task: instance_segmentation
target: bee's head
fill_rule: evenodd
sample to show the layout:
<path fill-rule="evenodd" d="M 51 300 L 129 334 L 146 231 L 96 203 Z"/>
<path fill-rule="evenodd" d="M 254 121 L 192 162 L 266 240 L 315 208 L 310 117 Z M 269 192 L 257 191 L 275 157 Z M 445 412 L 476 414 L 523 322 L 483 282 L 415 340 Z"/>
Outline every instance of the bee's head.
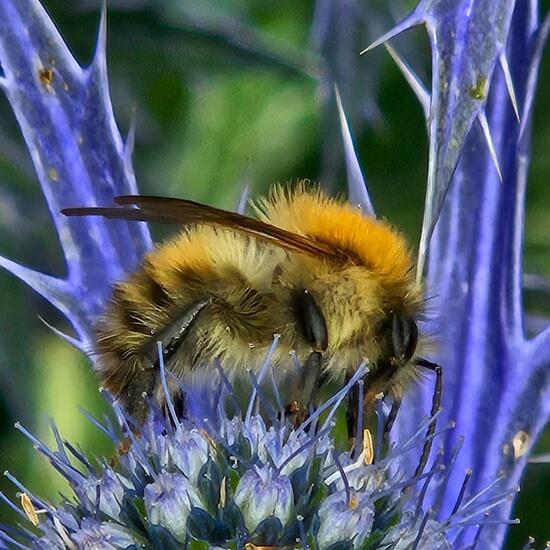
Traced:
<path fill-rule="evenodd" d="M 418 342 L 418 328 L 414 319 L 409 315 L 395 311 L 392 311 L 383 323 L 381 330 L 382 352 L 382 359 L 388 360 L 395 363 L 403 365 L 409 362 L 415 354 Z"/>

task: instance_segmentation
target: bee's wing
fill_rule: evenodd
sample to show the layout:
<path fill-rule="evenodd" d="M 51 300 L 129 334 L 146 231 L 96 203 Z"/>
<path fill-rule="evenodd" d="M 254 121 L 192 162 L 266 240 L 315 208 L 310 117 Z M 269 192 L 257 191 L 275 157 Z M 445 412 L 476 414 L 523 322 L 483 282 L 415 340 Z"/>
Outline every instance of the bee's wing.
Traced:
<path fill-rule="evenodd" d="M 180 225 L 205 224 L 220 226 L 248 234 L 290 250 L 316 255 L 340 257 L 339 252 L 327 244 L 315 240 L 283 229 L 250 217 L 183 199 L 131 195 L 115 197 L 115 202 L 123 207 L 88 207 L 63 209 L 62 213 L 68 216 L 101 216 L 106 218 L 136 221 L 148 221 Z"/>

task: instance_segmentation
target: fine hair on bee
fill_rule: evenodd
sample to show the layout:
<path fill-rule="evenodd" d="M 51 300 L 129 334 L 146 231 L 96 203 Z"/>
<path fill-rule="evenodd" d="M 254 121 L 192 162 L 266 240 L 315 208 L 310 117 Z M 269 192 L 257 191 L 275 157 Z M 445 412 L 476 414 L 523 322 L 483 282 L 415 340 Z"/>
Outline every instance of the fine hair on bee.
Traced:
<path fill-rule="evenodd" d="M 186 200 L 146 196 L 119 196 L 114 199 L 116 206 L 67 208 L 61 211 L 68 216 L 101 216 L 112 219 L 167 223 L 182 227 L 177 235 L 148 253 L 134 274 L 114 285 L 112 295 L 95 327 L 98 376 L 105 387 L 116 396 L 139 423 L 145 421 L 150 398 L 162 407 L 163 393 L 160 381 L 157 342 L 161 342 L 164 365 L 176 381 L 191 380 L 220 362 L 230 377 L 259 369 L 276 332 L 279 340 L 271 356 L 271 368 L 282 377 L 288 376 L 290 365 L 289 354 L 294 354 L 302 366 L 299 376 L 294 376 L 289 392 L 287 411 L 299 422 L 306 417 L 324 379 L 343 384 L 365 359 L 369 369 L 364 381 L 363 403 L 357 403 L 357 389 L 350 392 L 347 417 L 349 440 L 355 440 L 359 406 L 365 418 L 372 417 L 377 398 L 388 396 L 396 404 L 389 420 L 393 423 L 403 391 L 419 376 L 419 369 L 427 369 L 437 374 L 431 416 L 440 408 L 442 378 L 441 367 L 417 356 L 425 338 L 418 330 L 417 321 L 422 312 L 423 290 L 415 278 L 413 255 L 404 237 L 384 220 L 362 214 L 361 210 L 341 199 L 330 197 L 317 187 L 302 181 L 293 186 L 274 186 L 269 195 L 252 203 L 254 218 Z M 431 422 L 417 473 L 425 469 L 436 421 Z M 177 393 L 180 386 L 172 380 L 169 391 Z"/>

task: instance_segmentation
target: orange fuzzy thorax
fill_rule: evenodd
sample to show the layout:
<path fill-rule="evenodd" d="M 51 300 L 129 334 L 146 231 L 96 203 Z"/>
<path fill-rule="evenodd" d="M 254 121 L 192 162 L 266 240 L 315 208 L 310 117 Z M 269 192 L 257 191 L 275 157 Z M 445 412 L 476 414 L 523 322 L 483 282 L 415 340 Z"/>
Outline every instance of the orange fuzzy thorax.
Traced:
<path fill-rule="evenodd" d="M 269 199 L 261 201 L 262 218 L 280 227 L 303 235 L 307 235 L 325 243 L 329 243 L 337 249 L 349 251 L 364 266 L 374 275 L 380 278 L 381 285 L 389 289 L 400 289 L 404 292 L 413 286 L 413 259 L 404 237 L 384 221 L 366 216 L 356 207 L 348 203 L 331 198 L 315 188 L 309 190 L 302 183 L 295 191 L 289 192 L 286 188 L 276 187 Z"/>

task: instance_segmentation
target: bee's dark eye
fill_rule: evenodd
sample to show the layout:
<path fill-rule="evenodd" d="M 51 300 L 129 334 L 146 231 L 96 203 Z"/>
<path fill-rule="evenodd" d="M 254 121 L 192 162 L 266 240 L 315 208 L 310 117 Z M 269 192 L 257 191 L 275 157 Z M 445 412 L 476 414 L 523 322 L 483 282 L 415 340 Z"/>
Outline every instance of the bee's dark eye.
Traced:
<path fill-rule="evenodd" d="M 416 350 L 418 339 L 418 329 L 416 324 L 412 318 L 394 314 L 392 321 L 392 340 L 394 355 L 394 357 L 407 363 L 413 356 Z"/>

